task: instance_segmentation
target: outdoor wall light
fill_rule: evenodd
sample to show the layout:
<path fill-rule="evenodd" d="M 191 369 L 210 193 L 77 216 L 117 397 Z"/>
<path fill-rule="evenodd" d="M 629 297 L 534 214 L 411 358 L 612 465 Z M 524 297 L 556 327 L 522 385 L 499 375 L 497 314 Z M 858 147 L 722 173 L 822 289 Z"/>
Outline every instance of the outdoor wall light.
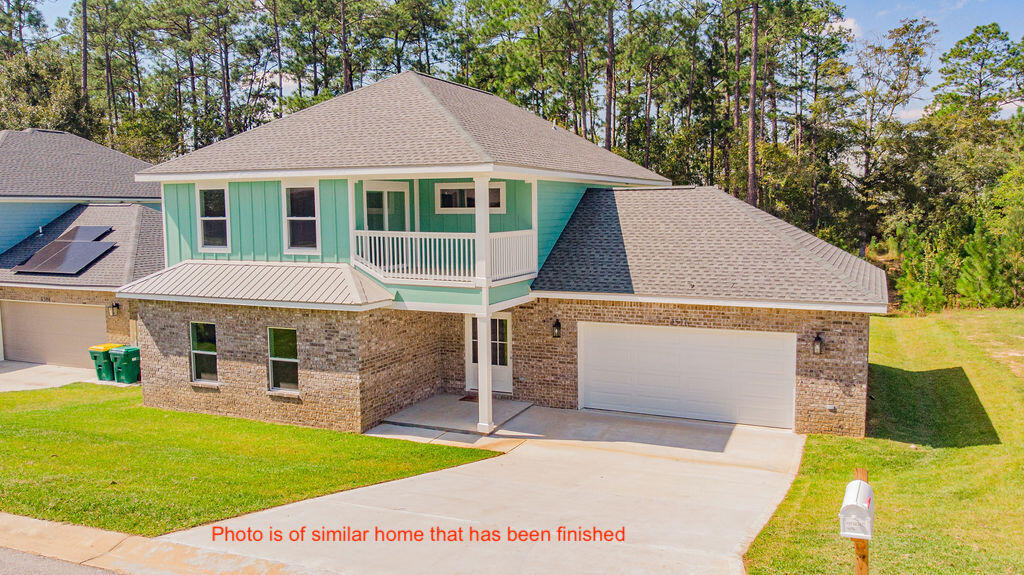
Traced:
<path fill-rule="evenodd" d="M 114 302 L 109 306 L 107 308 L 108 315 L 111 317 L 114 317 L 118 315 L 121 306 L 118 302 Z"/>
<path fill-rule="evenodd" d="M 813 353 L 816 355 L 820 355 L 823 350 L 823 346 L 824 342 L 822 338 L 820 333 L 816 335 L 813 341 Z"/>
<path fill-rule="evenodd" d="M 560 321 L 557 317 L 552 327 L 552 338 L 561 338 L 561 325 Z"/>

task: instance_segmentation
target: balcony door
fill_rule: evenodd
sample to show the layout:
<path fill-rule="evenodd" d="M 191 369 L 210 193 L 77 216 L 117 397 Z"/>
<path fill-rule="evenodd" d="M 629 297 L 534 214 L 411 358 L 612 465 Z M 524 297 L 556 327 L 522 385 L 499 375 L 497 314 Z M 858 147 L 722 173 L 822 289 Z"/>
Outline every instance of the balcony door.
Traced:
<path fill-rule="evenodd" d="M 365 215 L 366 229 L 376 231 L 409 231 L 408 186 L 405 182 L 367 182 L 365 186 Z"/>

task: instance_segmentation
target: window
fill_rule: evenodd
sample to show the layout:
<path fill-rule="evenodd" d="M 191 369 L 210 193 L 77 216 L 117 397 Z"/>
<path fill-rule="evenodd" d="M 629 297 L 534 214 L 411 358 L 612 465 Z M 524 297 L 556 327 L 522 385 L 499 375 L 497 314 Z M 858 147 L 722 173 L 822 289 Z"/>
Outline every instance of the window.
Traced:
<path fill-rule="evenodd" d="M 270 382 L 270 390 L 298 390 L 297 333 L 295 329 L 279 328 L 269 328 L 268 333 L 269 346 Z"/>
<path fill-rule="evenodd" d="M 491 364 L 495 366 L 505 366 L 509 365 L 508 327 L 508 319 L 491 318 Z M 478 363 L 478 337 L 477 320 L 471 319 L 472 341 L 472 363 Z"/>
<path fill-rule="evenodd" d="M 464 183 L 439 183 L 435 185 L 435 212 L 440 214 L 447 213 L 474 213 L 476 204 L 475 197 L 475 185 L 471 182 Z M 504 182 L 490 182 L 489 187 L 489 208 L 491 214 L 504 214 L 506 210 L 506 190 Z"/>
<path fill-rule="evenodd" d="M 228 241 L 227 194 L 224 188 L 211 188 L 209 189 L 199 189 L 200 248 L 214 251 L 227 250 L 229 246 Z"/>
<path fill-rule="evenodd" d="M 216 330 L 214 324 L 209 323 L 191 322 L 190 331 L 192 370 L 192 381 L 201 381 L 214 382 L 218 381 L 217 362 Z"/>
<path fill-rule="evenodd" d="M 314 187 L 292 187 L 285 190 L 286 241 L 288 249 L 295 250 L 314 251 L 318 248 L 317 217 L 317 211 L 316 192 Z"/>

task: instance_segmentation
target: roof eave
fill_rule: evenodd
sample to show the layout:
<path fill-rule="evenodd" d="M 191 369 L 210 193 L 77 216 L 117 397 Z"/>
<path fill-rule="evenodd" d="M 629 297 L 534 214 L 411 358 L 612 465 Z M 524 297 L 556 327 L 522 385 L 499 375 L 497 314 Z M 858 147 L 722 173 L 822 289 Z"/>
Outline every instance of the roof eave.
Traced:
<path fill-rule="evenodd" d="M 316 310 L 345 311 L 366 311 L 389 306 L 394 302 L 388 300 L 358 304 L 342 304 L 287 301 L 197 297 L 193 296 L 183 296 L 116 291 L 115 296 L 122 299 L 175 302 L 196 303 L 258 307 L 307 309 Z"/>
<path fill-rule="evenodd" d="M 845 312 L 876 314 L 884 314 L 888 312 L 887 303 L 877 302 L 831 302 L 763 299 L 662 296 L 656 296 L 622 293 L 576 292 L 552 290 L 532 290 L 531 294 L 538 298 L 591 300 L 598 301 L 619 301 L 711 306 L 716 307 L 738 307 Z"/>

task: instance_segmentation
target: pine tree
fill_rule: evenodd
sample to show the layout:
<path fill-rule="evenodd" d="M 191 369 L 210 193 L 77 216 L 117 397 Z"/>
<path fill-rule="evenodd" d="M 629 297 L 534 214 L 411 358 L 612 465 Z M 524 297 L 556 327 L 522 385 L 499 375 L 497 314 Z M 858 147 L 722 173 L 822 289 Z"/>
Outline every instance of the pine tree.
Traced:
<path fill-rule="evenodd" d="M 1001 243 L 1002 266 L 1009 292 L 1009 298 L 1008 305 L 1016 307 L 1024 306 L 1024 207 L 1015 207 L 1008 212 L 1004 232 Z"/>
<path fill-rule="evenodd" d="M 970 307 L 1001 307 L 1009 302 L 1009 289 L 1003 273 L 1001 262 L 1000 246 L 990 234 L 982 221 L 976 223 L 974 235 L 965 245 L 967 256 L 962 263 L 960 275 L 957 281 L 957 291 L 962 297 L 961 302 Z"/>
<path fill-rule="evenodd" d="M 923 313 L 941 310 L 947 301 L 942 290 L 940 273 L 946 266 L 945 258 L 940 254 L 928 255 L 924 242 L 912 227 L 906 231 L 903 244 L 900 251 L 903 257 L 902 266 L 902 275 L 896 280 L 896 286 L 901 296 L 903 309 L 912 313 Z"/>

